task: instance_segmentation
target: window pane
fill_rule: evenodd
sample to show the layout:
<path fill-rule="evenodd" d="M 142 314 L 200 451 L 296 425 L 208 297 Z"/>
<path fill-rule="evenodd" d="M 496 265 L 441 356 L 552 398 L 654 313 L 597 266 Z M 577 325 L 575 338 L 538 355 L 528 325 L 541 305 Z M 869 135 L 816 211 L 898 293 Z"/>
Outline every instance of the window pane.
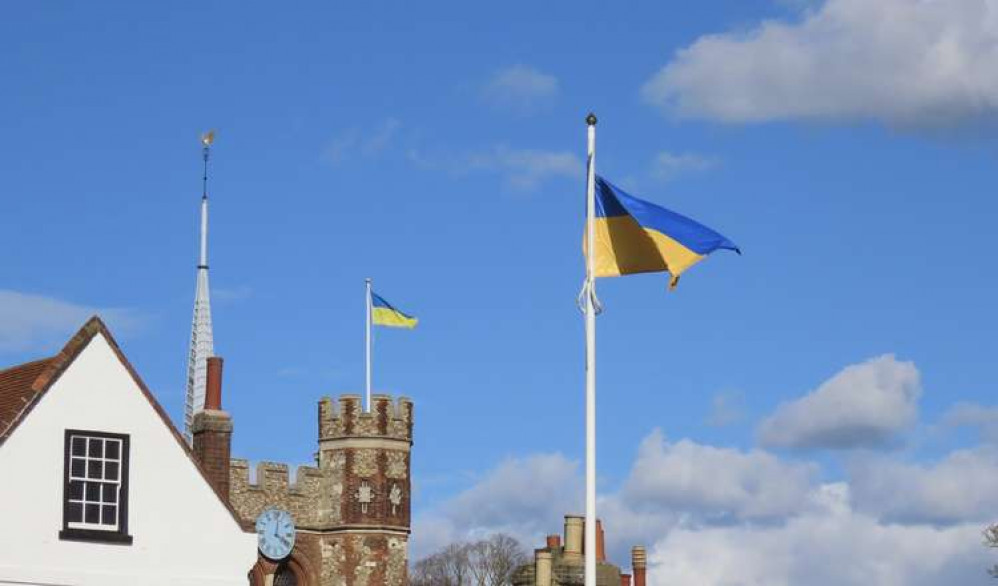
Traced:
<path fill-rule="evenodd" d="M 117 506 L 113 505 L 104 505 L 102 508 L 102 523 L 106 525 L 117 525 L 116 513 Z"/>
<path fill-rule="evenodd" d="M 87 523 L 100 524 L 100 506 L 96 504 L 87 504 L 85 507 L 85 522 Z"/>
<path fill-rule="evenodd" d="M 89 501 L 96 502 L 100 500 L 100 484 L 93 482 L 86 482 L 86 500 Z"/>
<path fill-rule="evenodd" d="M 86 439 L 76 436 L 72 437 L 72 448 L 71 453 L 75 456 L 84 456 L 86 451 Z"/>
<path fill-rule="evenodd" d="M 71 475 L 75 477 L 85 477 L 85 460 L 78 458 L 73 458 L 71 462 Z"/>
<path fill-rule="evenodd" d="M 89 460 L 88 463 L 88 473 L 87 478 L 98 479 L 98 480 L 103 478 L 103 463 L 100 461 Z"/>
<path fill-rule="evenodd" d="M 67 508 L 67 522 L 82 522 L 83 518 L 83 505 L 80 503 L 75 503 L 69 502 Z"/>
<path fill-rule="evenodd" d="M 103 440 L 96 438 L 91 438 L 89 441 L 89 457 L 103 457 Z"/>
<path fill-rule="evenodd" d="M 103 486 L 103 502 L 113 504 L 117 503 L 117 486 L 112 483 L 104 483 Z"/>
<path fill-rule="evenodd" d="M 106 462 L 104 466 L 104 478 L 107 480 L 118 480 L 119 466 L 117 462 Z"/>
<path fill-rule="evenodd" d="M 69 485 L 68 496 L 69 499 L 78 500 L 82 500 L 84 491 L 83 487 L 84 483 L 81 481 L 71 481 Z"/>
<path fill-rule="evenodd" d="M 120 440 L 108 440 L 105 447 L 106 451 L 105 457 L 113 459 L 117 459 L 120 457 L 119 454 Z"/>

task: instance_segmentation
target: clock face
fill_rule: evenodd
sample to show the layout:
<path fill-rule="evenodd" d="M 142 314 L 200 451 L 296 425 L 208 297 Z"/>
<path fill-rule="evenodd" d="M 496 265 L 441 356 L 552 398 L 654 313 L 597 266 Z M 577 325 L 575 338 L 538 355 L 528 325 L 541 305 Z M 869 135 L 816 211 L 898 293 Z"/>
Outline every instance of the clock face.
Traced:
<path fill-rule="evenodd" d="M 258 537 L 258 546 L 261 553 L 273 560 L 280 560 L 286 558 L 292 551 L 295 540 L 295 530 L 293 520 L 289 512 L 276 508 L 268 508 L 259 515 L 256 521 L 256 530 Z"/>

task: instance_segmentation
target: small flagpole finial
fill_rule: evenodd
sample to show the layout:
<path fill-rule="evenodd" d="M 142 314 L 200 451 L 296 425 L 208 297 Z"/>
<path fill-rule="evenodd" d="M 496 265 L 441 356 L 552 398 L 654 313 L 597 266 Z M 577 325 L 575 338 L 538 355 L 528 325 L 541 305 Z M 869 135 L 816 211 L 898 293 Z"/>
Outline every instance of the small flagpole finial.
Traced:
<path fill-rule="evenodd" d="M 591 126 L 595 126 L 597 123 L 597 118 L 595 114 L 591 112 L 586 116 L 586 121 L 587 125 Z"/>

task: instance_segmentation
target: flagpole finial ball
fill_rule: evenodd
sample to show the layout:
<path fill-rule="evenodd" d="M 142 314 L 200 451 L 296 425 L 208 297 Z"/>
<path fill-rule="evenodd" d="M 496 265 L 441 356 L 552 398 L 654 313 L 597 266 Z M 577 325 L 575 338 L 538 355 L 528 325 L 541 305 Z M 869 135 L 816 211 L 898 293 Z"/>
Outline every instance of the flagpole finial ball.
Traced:
<path fill-rule="evenodd" d="M 594 113 L 590 112 L 586 118 L 587 125 L 591 126 L 595 126 L 597 122 L 597 118 Z"/>

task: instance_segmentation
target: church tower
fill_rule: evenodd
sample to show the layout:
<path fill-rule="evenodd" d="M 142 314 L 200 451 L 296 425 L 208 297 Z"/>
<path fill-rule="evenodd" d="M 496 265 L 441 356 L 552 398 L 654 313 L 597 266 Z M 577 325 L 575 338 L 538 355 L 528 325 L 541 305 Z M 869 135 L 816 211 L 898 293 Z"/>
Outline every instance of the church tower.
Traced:
<path fill-rule="evenodd" d="M 209 288 L 207 247 L 208 213 L 207 175 L 210 147 L 214 138 L 214 132 L 210 131 L 203 134 L 201 138 L 203 157 L 203 193 L 201 203 L 200 234 L 200 251 L 197 274 L 195 298 L 189 356 L 186 392 L 184 426 L 185 437 L 190 445 L 192 439 L 192 426 L 194 415 L 204 409 L 208 358 L 214 355 Z"/>

